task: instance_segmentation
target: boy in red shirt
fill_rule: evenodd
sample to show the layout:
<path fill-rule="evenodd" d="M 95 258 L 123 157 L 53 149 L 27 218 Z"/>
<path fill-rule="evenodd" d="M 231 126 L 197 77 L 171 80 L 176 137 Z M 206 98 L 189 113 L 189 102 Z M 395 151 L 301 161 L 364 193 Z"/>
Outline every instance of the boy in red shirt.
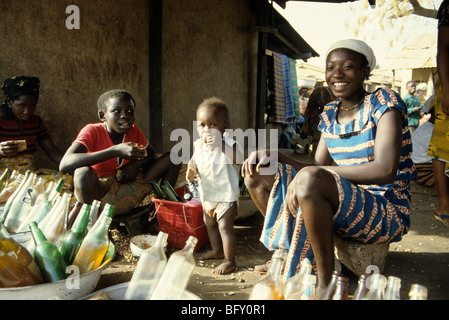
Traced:
<path fill-rule="evenodd" d="M 97 104 L 100 123 L 86 125 L 79 133 L 77 137 L 65 154 L 60 164 L 60 170 L 65 173 L 74 171 L 73 178 L 75 195 L 79 202 L 90 204 L 95 200 L 102 200 L 102 205 L 108 203 L 115 205 L 115 214 L 124 213 L 138 205 L 151 191 L 150 180 L 167 179 L 173 186 L 176 182 L 181 165 L 172 165 L 169 152 L 159 157 L 138 126 L 134 123 L 135 101 L 131 94 L 124 90 L 110 90 L 99 97 Z"/>

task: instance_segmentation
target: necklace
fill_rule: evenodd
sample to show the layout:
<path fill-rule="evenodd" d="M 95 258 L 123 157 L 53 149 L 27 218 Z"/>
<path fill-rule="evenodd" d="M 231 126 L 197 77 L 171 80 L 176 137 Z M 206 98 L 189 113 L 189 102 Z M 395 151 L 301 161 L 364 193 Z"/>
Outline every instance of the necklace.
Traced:
<path fill-rule="evenodd" d="M 340 106 L 340 110 L 345 111 L 350 111 L 357 107 L 361 105 L 364 99 L 364 96 L 359 102 L 351 107 L 347 108 L 342 108 L 344 107 Z"/>

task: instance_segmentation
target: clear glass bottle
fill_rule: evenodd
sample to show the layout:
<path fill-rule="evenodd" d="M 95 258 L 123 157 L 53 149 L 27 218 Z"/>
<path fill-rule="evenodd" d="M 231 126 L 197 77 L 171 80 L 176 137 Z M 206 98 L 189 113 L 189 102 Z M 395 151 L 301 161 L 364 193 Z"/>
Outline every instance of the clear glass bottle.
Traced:
<path fill-rule="evenodd" d="M 67 265 L 71 265 L 76 255 L 87 232 L 87 227 L 89 216 L 90 209 L 90 205 L 86 204 L 83 204 L 80 211 L 75 220 L 71 229 L 67 231 L 64 237 L 60 251 Z"/>
<path fill-rule="evenodd" d="M 428 292 L 427 287 L 417 284 L 412 284 L 409 293 L 409 300 L 427 300 L 427 296 Z"/>
<path fill-rule="evenodd" d="M 303 279 L 306 274 L 311 274 L 313 268 L 311 264 L 309 259 L 306 258 L 301 261 L 301 267 L 298 273 L 294 276 L 289 278 L 286 282 L 284 289 L 283 295 L 285 300 L 289 300 L 293 295 L 301 290 L 302 283 Z"/>
<path fill-rule="evenodd" d="M 337 281 L 337 279 L 340 275 L 341 277 L 341 272 L 334 270 L 333 274 L 332 275 L 331 280 L 327 287 L 325 292 L 321 298 L 321 300 L 332 300 L 332 298 L 335 292 Z"/>
<path fill-rule="evenodd" d="M 392 276 L 388 276 L 387 283 L 385 292 L 385 296 L 384 300 L 400 300 L 400 296 L 401 280 L 400 278 Z"/>
<path fill-rule="evenodd" d="M 347 277 L 339 276 L 337 279 L 336 287 L 332 300 L 349 300 L 348 289 L 348 279 Z"/>
<path fill-rule="evenodd" d="M 183 249 L 175 252 L 171 255 L 158 283 L 151 296 L 151 300 L 181 300 L 193 272 L 196 263 L 193 255 L 193 251 L 198 241 L 199 240 L 191 235 L 186 242 L 186 244 Z"/>
<path fill-rule="evenodd" d="M 85 237 L 73 262 L 79 269 L 81 274 L 83 274 L 96 269 L 100 266 L 106 253 L 109 243 L 108 233 L 115 207 L 109 204 L 106 204 L 102 213 L 102 218 L 97 220 L 95 224 Z"/>
<path fill-rule="evenodd" d="M 367 294 L 368 290 L 367 286 L 366 285 L 367 275 L 363 274 L 361 275 L 360 275 L 357 288 L 353 295 L 352 300 L 360 300 Z"/>
<path fill-rule="evenodd" d="M 168 234 L 163 232 L 159 232 L 156 242 L 153 246 L 145 250 L 140 257 L 140 258 L 125 294 L 125 300 L 149 300 L 166 266 L 167 258 L 164 249 L 167 243 Z"/>
<path fill-rule="evenodd" d="M 19 261 L 26 268 L 41 282 L 43 281 L 42 276 L 35 261 L 34 260 L 33 256 L 29 253 L 27 249 L 14 240 L 4 226 L 0 223 L 0 249 L 5 253 Z"/>
<path fill-rule="evenodd" d="M 35 259 L 43 278 L 47 282 L 54 282 L 65 279 L 67 278 L 66 271 L 67 266 L 58 249 L 55 244 L 47 240 L 45 236 L 42 232 L 37 226 L 37 225 L 34 221 L 30 223 L 30 227 L 32 236 L 35 243 L 34 255 Z"/>
<path fill-rule="evenodd" d="M 384 292 L 386 284 L 386 277 L 380 274 L 375 273 L 368 277 L 369 284 L 368 282 L 369 291 L 368 292 L 362 300 L 383 300 L 384 298 Z"/>
<path fill-rule="evenodd" d="M 281 277 L 283 267 L 286 254 L 283 250 L 276 250 L 273 254 L 269 268 L 267 274 L 263 278 L 256 282 L 252 290 L 250 295 L 249 300 L 283 300 L 283 287 Z"/>

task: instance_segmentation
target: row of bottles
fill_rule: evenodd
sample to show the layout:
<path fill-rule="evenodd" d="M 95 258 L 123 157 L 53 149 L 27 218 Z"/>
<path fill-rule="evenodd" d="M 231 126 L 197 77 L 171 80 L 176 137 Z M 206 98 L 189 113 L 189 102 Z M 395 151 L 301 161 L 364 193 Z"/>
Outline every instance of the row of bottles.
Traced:
<path fill-rule="evenodd" d="M 183 249 L 172 253 L 168 261 L 164 251 L 164 248 L 167 242 L 168 234 L 163 232 L 159 232 L 155 245 L 145 250 L 141 256 L 132 277 L 125 295 L 125 300 L 181 300 L 183 295 L 196 265 L 193 252 L 198 240 L 193 236 L 189 237 Z"/>
<path fill-rule="evenodd" d="M 92 213 L 92 205 L 83 204 L 75 218 L 72 226 L 69 230 L 65 230 L 64 235 L 59 242 L 51 241 L 36 221 L 31 221 L 29 227 L 32 237 L 32 251 L 22 246 L 15 241 L 4 226 L 0 223 L 0 287 L 18 287 L 58 281 L 67 278 L 67 266 L 71 265 L 78 266 L 80 275 L 96 269 L 101 265 L 106 254 L 109 243 L 108 233 L 114 211 L 114 205 L 106 204 L 101 214 L 89 230 L 88 226 Z"/>
<path fill-rule="evenodd" d="M 308 259 L 302 259 L 299 272 L 294 276 L 289 278 L 283 286 L 281 279 L 285 256 L 285 252 L 276 249 L 272 257 L 270 266 L 267 274 L 254 285 L 249 298 L 251 300 L 316 300 L 316 276 L 312 274 L 312 265 Z M 358 286 L 351 299 L 348 291 L 349 285 L 349 279 L 338 271 L 334 271 L 330 282 L 320 300 L 400 300 L 401 279 L 390 275 L 387 279 L 384 275 L 375 273 L 371 275 L 361 275 L 358 281 Z M 412 284 L 409 293 L 409 300 L 427 300 L 427 288 L 418 284 Z"/>

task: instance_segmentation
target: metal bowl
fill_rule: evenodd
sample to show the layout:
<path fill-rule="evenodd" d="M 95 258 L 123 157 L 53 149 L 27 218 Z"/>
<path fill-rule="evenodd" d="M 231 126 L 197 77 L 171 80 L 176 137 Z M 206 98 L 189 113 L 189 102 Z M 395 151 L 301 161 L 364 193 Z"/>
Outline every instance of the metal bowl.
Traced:
<path fill-rule="evenodd" d="M 51 283 L 47 283 L 33 286 L 10 288 L 4 288 L 0 289 L 0 300 L 47 300 L 51 299 L 60 300 L 75 300 L 85 296 L 92 292 L 96 287 L 100 278 L 102 271 L 108 267 L 115 255 L 115 248 L 114 243 L 110 242 L 103 262 L 101 266 L 95 270 L 89 272 L 76 277 L 74 276 L 70 276 L 66 279 Z"/>
<path fill-rule="evenodd" d="M 85 300 L 90 299 L 96 295 L 100 293 L 104 293 L 106 294 L 108 299 L 113 300 L 124 300 L 124 297 L 129 284 L 129 282 L 124 282 L 126 283 L 123 283 L 112 286 L 99 290 L 84 297 L 79 300 Z M 183 295 L 182 300 L 201 300 L 198 296 L 190 292 L 191 291 L 186 290 Z"/>

